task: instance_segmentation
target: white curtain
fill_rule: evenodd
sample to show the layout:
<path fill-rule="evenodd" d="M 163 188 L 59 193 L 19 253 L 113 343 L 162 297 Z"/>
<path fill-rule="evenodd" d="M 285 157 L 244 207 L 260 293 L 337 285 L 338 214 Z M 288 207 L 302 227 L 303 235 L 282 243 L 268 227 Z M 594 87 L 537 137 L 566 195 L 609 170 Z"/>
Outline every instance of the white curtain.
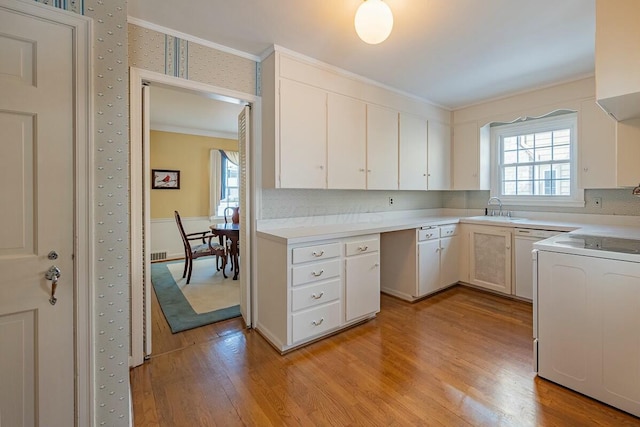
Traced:
<path fill-rule="evenodd" d="M 228 160 L 232 163 L 237 166 L 239 165 L 239 152 L 237 151 L 224 151 L 224 153 Z"/>
<path fill-rule="evenodd" d="M 220 151 L 216 149 L 211 149 L 210 154 L 210 216 L 213 217 L 217 216 L 217 209 L 220 203 L 222 186 L 221 163 L 221 155 Z"/>

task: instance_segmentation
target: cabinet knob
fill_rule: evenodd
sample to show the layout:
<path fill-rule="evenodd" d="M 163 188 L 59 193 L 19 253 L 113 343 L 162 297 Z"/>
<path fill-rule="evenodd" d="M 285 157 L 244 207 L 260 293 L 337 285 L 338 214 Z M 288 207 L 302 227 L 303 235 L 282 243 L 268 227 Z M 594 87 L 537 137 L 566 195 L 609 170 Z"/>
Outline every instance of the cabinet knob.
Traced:
<path fill-rule="evenodd" d="M 359 171 L 361 172 L 365 172 L 365 169 L 364 168 L 360 168 Z"/>
<path fill-rule="evenodd" d="M 324 272 L 324 270 L 323 269 L 318 272 L 313 271 L 311 274 L 315 277 L 317 277 L 321 276 Z"/>
<path fill-rule="evenodd" d="M 588 172 L 589 168 L 588 167 L 584 167 L 583 170 L 584 172 Z"/>
<path fill-rule="evenodd" d="M 318 299 L 322 298 L 322 297 L 324 294 L 323 290 L 318 296 L 315 292 L 314 294 L 313 292 L 312 297 L 314 299 Z"/>
<path fill-rule="evenodd" d="M 318 326 L 322 324 L 324 320 L 324 318 L 322 318 L 318 321 L 315 320 L 311 322 L 314 326 Z"/>
<path fill-rule="evenodd" d="M 318 167 L 322 170 L 325 168 L 323 167 L 325 166 L 321 165 Z"/>

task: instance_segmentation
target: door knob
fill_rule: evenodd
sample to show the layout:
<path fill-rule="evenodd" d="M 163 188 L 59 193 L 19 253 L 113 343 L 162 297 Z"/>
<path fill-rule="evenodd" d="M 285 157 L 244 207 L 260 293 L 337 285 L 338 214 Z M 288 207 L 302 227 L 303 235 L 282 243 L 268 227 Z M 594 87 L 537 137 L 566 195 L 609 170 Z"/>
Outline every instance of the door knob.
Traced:
<path fill-rule="evenodd" d="M 58 280 L 61 275 L 61 271 L 56 265 L 52 265 L 45 274 L 45 278 L 51 282 L 51 296 L 49 300 L 51 305 L 55 305 L 57 301 L 55 294 Z"/>

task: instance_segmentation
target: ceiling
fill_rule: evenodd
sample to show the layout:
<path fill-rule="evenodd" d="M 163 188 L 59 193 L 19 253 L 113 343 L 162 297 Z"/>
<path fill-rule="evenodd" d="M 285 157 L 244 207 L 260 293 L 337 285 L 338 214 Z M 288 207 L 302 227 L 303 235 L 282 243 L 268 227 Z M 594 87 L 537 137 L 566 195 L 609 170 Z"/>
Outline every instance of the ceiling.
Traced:
<path fill-rule="evenodd" d="M 244 106 L 212 99 L 204 95 L 178 89 L 172 89 L 152 84 L 150 92 L 150 126 L 152 130 L 157 130 L 180 133 L 191 134 L 233 139 L 237 139 L 238 123 L 238 116 Z"/>
<path fill-rule="evenodd" d="M 275 44 L 374 80 L 452 110 L 495 98 L 592 75 L 594 70 L 595 0 L 385 0 L 394 13 L 394 27 L 389 39 L 378 45 L 367 45 L 358 38 L 353 27 L 353 17 L 361 0 L 189 0 L 128 0 L 128 12 L 130 16 L 254 55 L 259 55 Z"/>

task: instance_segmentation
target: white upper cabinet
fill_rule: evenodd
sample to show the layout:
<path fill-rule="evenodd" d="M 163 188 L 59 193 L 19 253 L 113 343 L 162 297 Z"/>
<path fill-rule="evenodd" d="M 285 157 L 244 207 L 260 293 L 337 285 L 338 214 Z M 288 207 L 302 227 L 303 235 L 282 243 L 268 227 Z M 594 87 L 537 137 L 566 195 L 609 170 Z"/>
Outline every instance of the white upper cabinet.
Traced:
<path fill-rule="evenodd" d="M 447 188 L 447 129 L 450 113 L 442 109 L 380 86 L 298 54 L 276 50 L 261 62 L 260 84 L 262 100 L 261 183 L 263 188 L 353 189 L 391 190 L 404 189 L 427 190 L 427 147 L 428 135 L 427 116 L 442 122 L 434 131 L 433 178 L 431 186 L 435 189 Z M 403 115 L 401 130 L 398 110 L 412 113 Z M 400 137 L 404 148 L 400 153 Z"/>
<path fill-rule="evenodd" d="M 327 124 L 328 142 L 328 189 L 365 189 L 367 181 L 366 176 L 367 140 L 367 107 L 365 103 L 356 99 L 332 93 L 328 94 L 328 120 Z"/>
<path fill-rule="evenodd" d="M 321 89 L 281 78 L 280 85 L 280 184 L 281 188 L 315 188 L 320 189 L 327 188 L 327 93 Z"/>
<path fill-rule="evenodd" d="M 596 0 L 596 33 L 595 56 L 596 97 L 600 105 L 617 119 L 621 121 L 633 118 L 640 118 L 640 25 L 638 25 L 640 14 L 640 0 Z"/>
<path fill-rule="evenodd" d="M 400 113 L 399 132 L 399 190 L 427 190 L 427 159 L 428 125 L 427 120 L 410 114 Z"/>
<path fill-rule="evenodd" d="M 453 132 L 453 190 L 490 190 L 490 151 L 488 135 L 485 135 L 486 130 L 480 129 L 477 122 L 473 121 L 454 125 Z"/>
<path fill-rule="evenodd" d="M 428 126 L 428 163 L 427 190 L 451 190 L 451 133 L 449 125 L 434 121 L 429 121 Z"/>
<path fill-rule="evenodd" d="M 597 105 L 594 99 L 582 101 L 580 111 L 578 143 L 579 159 L 579 187 L 589 189 L 599 189 L 635 186 L 640 180 L 640 170 L 637 166 L 637 161 L 640 157 L 640 119 L 634 119 L 618 122 L 614 120 Z"/>
<path fill-rule="evenodd" d="M 599 188 L 616 188 L 616 122 L 596 104 L 595 99 L 582 101 L 579 119 L 578 147 L 580 164 L 579 169 L 579 187 L 588 189 Z"/>
<path fill-rule="evenodd" d="M 373 105 L 367 105 L 367 189 L 374 190 L 398 190 L 398 112 L 393 110 Z"/>

